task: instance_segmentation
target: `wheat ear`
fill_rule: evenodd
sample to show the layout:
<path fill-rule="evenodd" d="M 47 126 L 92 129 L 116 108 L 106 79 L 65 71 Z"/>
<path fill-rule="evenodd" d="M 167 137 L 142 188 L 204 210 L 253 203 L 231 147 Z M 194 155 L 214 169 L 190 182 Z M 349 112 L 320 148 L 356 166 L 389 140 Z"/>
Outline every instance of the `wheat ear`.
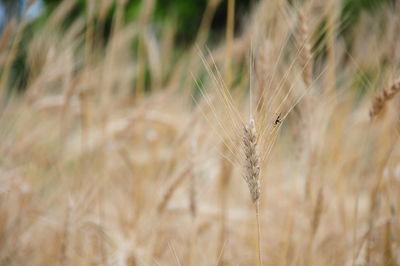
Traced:
<path fill-rule="evenodd" d="M 256 265 L 262 265 L 261 254 L 260 223 L 259 206 L 260 188 L 259 175 L 260 171 L 259 160 L 259 156 L 257 148 L 257 134 L 254 119 L 250 119 L 249 123 L 244 128 L 243 144 L 244 148 L 245 160 L 245 171 L 246 171 L 244 176 L 245 180 L 248 185 L 251 197 L 255 207 L 255 211 L 257 224 L 257 243 L 258 261 Z"/>
<path fill-rule="evenodd" d="M 260 170 L 259 163 L 259 156 L 257 148 L 257 135 L 255 127 L 255 123 L 253 119 L 250 119 L 249 123 L 244 129 L 244 135 L 243 139 L 245 158 L 245 177 L 244 175 L 245 180 L 248 185 L 252 200 L 254 204 L 258 204 L 259 199 L 260 195 L 260 189 L 259 174 Z"/>
<path fill-rule="evenodd" d="M 390 87 L 386 88 L 374 98 L 372 106 L 370 110 L 370 116 L 371 120 L 378 116 L 380 112 L 384 109 L 386 103 L 394 97 L 400 90 L 400 78 L 398 78 Z"/>

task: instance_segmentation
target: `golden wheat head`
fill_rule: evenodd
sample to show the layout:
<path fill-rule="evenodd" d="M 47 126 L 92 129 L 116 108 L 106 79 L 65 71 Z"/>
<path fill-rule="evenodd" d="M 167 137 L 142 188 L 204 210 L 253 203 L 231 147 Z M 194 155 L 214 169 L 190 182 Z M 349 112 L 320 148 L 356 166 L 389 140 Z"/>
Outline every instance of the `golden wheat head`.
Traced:
<path fill-rule="evenodd" d="M 259 199 L 260 195 L 260 191 L 259 172 L 260 174 L 259 157 L 257 147 L 257 134 L 254 120 L 250 119 L 249 123 L 244 128 L 243 144 L 244 148 L 245 160 L 245 180 L 248 184 L 253 203 L 257 203 Z"/>

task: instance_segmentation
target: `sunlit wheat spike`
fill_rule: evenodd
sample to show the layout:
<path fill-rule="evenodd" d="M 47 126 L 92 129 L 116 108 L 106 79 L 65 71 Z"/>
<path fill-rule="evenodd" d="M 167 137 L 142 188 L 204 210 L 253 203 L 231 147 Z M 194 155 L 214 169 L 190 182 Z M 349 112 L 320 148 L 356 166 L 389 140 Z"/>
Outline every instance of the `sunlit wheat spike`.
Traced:
<path fill-rule="evenodd" d="M 257 134 L 254 120 L 250 119 L 249 123 L 244 128 L 243 144 L 244 148 L 245 162 L 245 180 L 248 184 L 251 196 L 253 203 L 257 204 L 260 196 L 260 188 L 259 175 L 260 171 L 259 160 L 259 156 L 257 148 Z"/>
<path fill-rule="evenodd" d="M 400 90 L 400 78 L 398 78 L 390 87 L 385 89 L 374 98 L 372 106 L 370 110 L 370 118 L 373 119 L 383 110 L 387 102 L 393 98 Z"/>

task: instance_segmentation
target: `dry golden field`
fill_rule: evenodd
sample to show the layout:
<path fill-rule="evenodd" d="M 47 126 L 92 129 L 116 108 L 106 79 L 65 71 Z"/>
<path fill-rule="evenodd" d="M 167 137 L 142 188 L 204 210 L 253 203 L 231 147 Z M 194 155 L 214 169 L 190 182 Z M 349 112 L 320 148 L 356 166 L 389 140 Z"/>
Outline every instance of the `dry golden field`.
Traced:
<path fill-rule="evenodd" d="M 28 22 L 23 18 L 21 22 L 8 24 L 0 40 L 0 265 L 272 265 L 400 265 L 400 135 L 399 59 L 400 9 L 387 7 L 374 15 L 364 12 L 350 32 L 344 32 L 339 17 L 340 0 L 312 0 L 308 1 L 264 0 L 256 4 L 237 30 L 234 24 L 233 0 L 228 0 L 228 20 L 226 30 L 218 41 L 208 42 L 209 27 L 219 0 L 209 0 L 195 42 L 176 52 L 175 24 L 166 24 L 157 31 L 152 23 L 153 0 L 144 1 L 138 20 L 128 23 L 123 22 L 124 1 L 117 1 L 109 38 L 106 42 L 99 33 L 110 1 L 88 1 L 88 14 L 65 27 L 66 16 L 74 5 L 74 1 L 65 0 L 23 48 L 22 41 Z M 26 63 L 28 70 L 25 92 L 18 92 L 11 78 L 11 67 L 20 49 L 26 49 Z"/>

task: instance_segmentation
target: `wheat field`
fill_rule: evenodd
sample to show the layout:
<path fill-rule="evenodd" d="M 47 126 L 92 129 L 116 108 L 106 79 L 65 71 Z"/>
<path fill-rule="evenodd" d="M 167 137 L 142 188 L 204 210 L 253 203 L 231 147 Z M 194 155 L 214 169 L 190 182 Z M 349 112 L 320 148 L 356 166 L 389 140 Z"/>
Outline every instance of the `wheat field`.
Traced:
<path fill-rule="evenodd" d="M 209 41 L 210 27 L 219 0 L 209 0 L 195 39 L 192 43 L 178 50 L 174 23 L 157 28 L 152 22 L 153 0 L 143 1 L 138 19 L 124 24 L 123 12 L 126 1 L 116 1 L 110 36 L 106 41 L 100 34 L 106 14 L 113 1 L 87 1 L 87 13 L 66 26 L 67 15 L 74 7 L 75 1 L 64 0 L 28 42 L 21 42 L 30 22 L 26 19 L 8 24 L 0 39 L 0 265 L 368 265 L 400 265 L 400 192 L 399 99 L 396 95 L 400 89 L 399 62 L 400 5 L 384 8 L 377 14 L 362 13 L 351 31 L 346 31 L 339 10 L 343 3 L 339 0 L 313 1 L 259 0 L 242 20 L 241 26 L 235 25 L 234 0 L 228 0 L 227 26 L 219 40 Z M 12 66 L 21 50 L 26 52 L 25 62 L 28 70 L 25 88 L 22 92 L 12 77 Z"/>

